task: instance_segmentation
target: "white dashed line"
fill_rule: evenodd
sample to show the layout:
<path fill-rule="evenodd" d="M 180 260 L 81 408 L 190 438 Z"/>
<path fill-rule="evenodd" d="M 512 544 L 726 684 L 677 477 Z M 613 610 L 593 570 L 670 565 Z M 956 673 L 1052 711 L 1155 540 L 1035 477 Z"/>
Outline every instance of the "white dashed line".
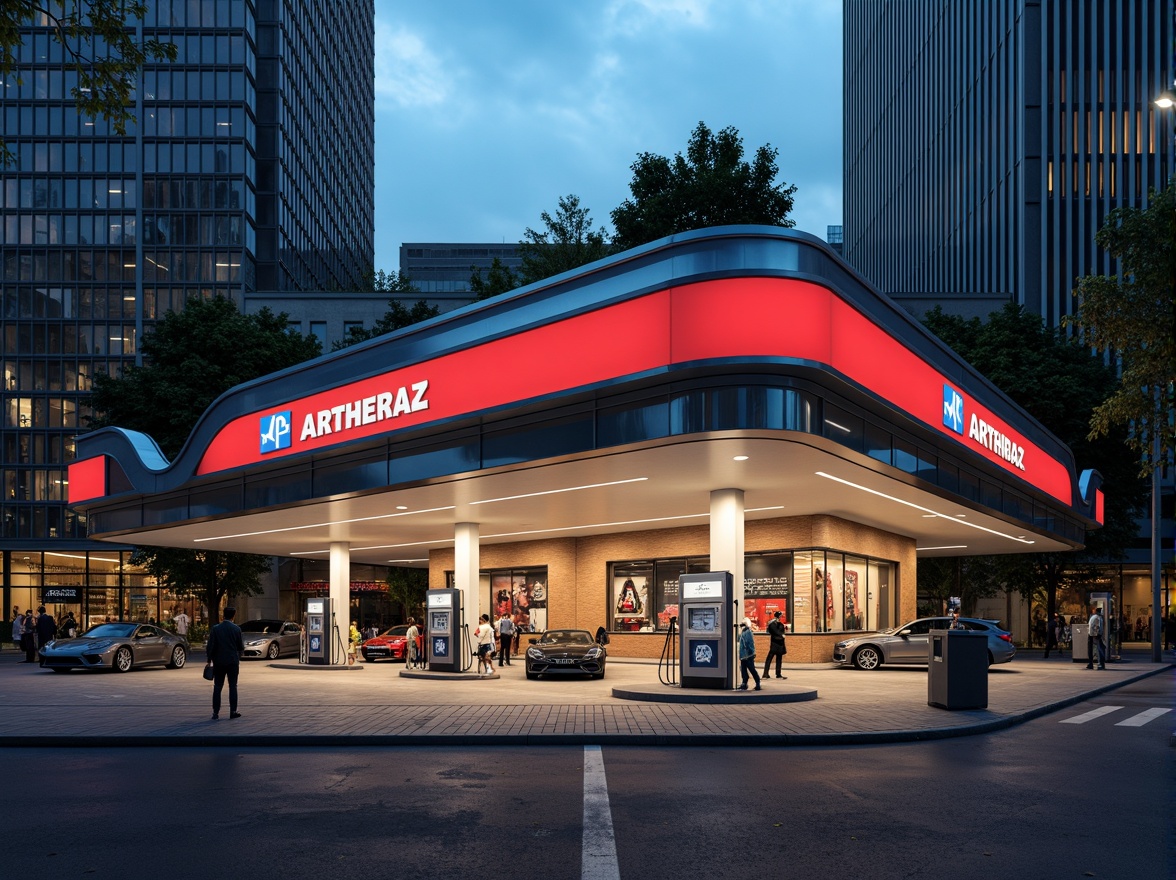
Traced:
<path fill-rule="evenodd" d="M 1116 726 L 1136 727 L 1140 727 L 1155 719 L 1173 710 L 1169 708 L 1152 708 L 1139 713 L 1138 714 L 1116 724 Z"/>
<path fill-rule="evenodd" d="M 582 863 L 581 880 L 619 880 L 619 869 L 603 759 L 600 746 L 584 746 L 584 774 Z"/>
<path fill-rule="evenodd" d="M 1083 714 L 1062 721 L 1059 723 L 1070 724 L 1082 724 L 1119 710 L 1124 707 L 1118 706 L 1105 706 L 1087 712 Z"/>

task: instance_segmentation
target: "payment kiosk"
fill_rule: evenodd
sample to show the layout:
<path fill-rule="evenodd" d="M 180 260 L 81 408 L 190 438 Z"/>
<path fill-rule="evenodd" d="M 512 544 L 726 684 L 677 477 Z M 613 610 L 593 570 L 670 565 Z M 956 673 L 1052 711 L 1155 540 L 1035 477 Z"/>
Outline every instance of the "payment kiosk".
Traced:
<path fill-rule="evenodd" d="M 306 663 L 316 665 L 329 665 L 331 661 L 331 622 L 332 618 L 331 599 L 326 597 L 317 597 L 305 599 L 304 636 L 304 650 Z"/>
<path fill-rule="evenodd" d="M 463 622 L 463 611 L 461 601 L 461 591 L 457 589 L 434 589 L 426 591 L 426 653 L 430 671 L 461 672 L 461 629 Z"/>
<path fill-rule="evenodd" d="M 734 681 L 734 606 L 733 577 L 730 572 L 683 574 L 679 578 L 680 677 L 681 687 L 731 689 Z"/>

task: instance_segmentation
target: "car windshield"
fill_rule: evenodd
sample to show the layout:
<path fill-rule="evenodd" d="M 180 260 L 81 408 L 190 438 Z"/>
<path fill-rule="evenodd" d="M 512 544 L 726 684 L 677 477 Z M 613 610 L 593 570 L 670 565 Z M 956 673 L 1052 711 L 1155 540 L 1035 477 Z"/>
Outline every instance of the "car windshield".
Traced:
<path fill-rule="evenodd" d="M 577 645 L 589 645 L 593 643 L 591 636 L 587 631 L 549 631 L 544 633 L 540 639 L 540 644 L 548 644 L 557 643 Z"/>
<path fill-rule="evenodd" d="M 405 637 L 409 628 L 407 625 L 399 625 L 391 628 L 382 633 L 380 637 Z"/>
<path fill-rule="evenodd" d="M 88 638 L 125 638 L 130 636 L 136 631 L 137 624 L 112 623 L 97 625 L 85 633 L 83 637 Z"/>
<path fill-rule="evenodd" d="M 241 624 L 240 627 L 243 632 L 253 632 L 271 634 L 280 632 L 283 621 L 271 620 L 250 620 Z"/>

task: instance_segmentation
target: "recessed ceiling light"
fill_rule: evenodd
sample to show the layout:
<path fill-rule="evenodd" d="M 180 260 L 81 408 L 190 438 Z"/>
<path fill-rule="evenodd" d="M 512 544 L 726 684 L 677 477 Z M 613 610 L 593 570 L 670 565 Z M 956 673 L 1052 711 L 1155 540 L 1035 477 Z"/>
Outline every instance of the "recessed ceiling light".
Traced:
<path fill-rule="evenodd" d="M 398 510 L 407 510 L 408 508 L 407 506 L 403 505 L 397 505 L 396 508 Z"/>
<path fill-rule="evenodd" d="M 749 459 L 749 456 L 745 455 L 738 455 L 733 457 L 733 461 L 745 461 Z"/>

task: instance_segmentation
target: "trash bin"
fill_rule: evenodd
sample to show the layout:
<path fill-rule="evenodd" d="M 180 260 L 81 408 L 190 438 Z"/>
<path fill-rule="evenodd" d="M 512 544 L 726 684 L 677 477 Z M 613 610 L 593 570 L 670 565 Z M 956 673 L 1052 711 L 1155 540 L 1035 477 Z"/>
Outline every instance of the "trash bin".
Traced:
<path fill-rule="evenodd" d="M 1076 623 L 1071 625 L 1072 641 L 1072 658 L 1073 662 L 1089 662 L 1089 646 L 1088 642 L 1089 630 L 1089 623 Z"/>
<path fill-rule="evenodd" d="M 928 705 L 951 710 L 986 708 L 988 701 L 988 654 L 986 633 L 967 630 L 952 630 L 932 629 L 929 634 L 928 675 Z"/>

